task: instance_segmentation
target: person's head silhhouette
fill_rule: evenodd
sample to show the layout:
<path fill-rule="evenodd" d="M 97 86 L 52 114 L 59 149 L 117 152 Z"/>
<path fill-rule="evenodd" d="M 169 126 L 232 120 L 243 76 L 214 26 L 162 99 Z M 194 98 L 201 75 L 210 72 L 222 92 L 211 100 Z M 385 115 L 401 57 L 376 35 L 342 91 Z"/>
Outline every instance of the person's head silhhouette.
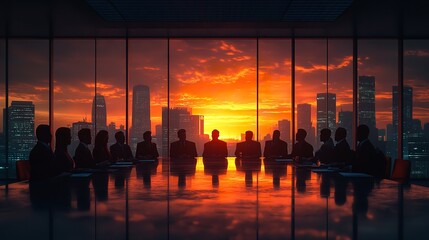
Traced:
<path fill-rule="evenodd" d="M 357 136 L 357 141 L 361 142 L 362 141 L 368 138 L 369 134 L 370 131 L 368 126 L 363 124 L 357 127 L 356 138 Z"/>
<path fill-rule="evenodd" d="M 143 137 L 144 141 L 149 142 L 151 142 L 152 138 L 151 133 L 151 131 L 146 131 L 145 133 L 144 131 Z"/>
<path fill-rule="evenodd" d="M 79 140 L 84 143 L 87 144 L 91 144 L 92 140 L 91 134 L 91 130 L 88 128 L 84 128 L 80 130 L 79 129 L 78 136 Z"/>
<path fill-rule="evenodd" d="M 338 127 L 335 133 L 335 141 L 337 141 L 337 142 L 342 140 L 346 138 L 347 137 L 347 133 L 346 129 L 342 127 Z"/>
<path fill-rule="evenodd" d="M 179 129 L 181 130 L 177 130 L 179 131 L 177 132 L 179 140 L 183 142 L 184 141 L 186 140 L 186 130 L 184 129 Z"/>
<path fill-rule="evenodd" d="M 273 138 L 272 136 L 273 140 L 277 141 L 280 140 L 280 131 L 279 130 L 275 130 L 274 132 L 273 130 Z"/>
<path fill-rule="evenodd" d="M 216 129 L 215 128 L 212 132 L 212 140 L 218 140 L 219 136 L 220 135 L 218 130 Z"/>
<path fill-rule="evenodd" d="M 296 134 L 296 141 L 300 142 L 304 141 L 307 135 L 307 132 L 303 129 L 298 129 L 297 133 Z"/>
<path fill-rule="evenodd" d="M 71 144 L 71 132 L 70 128 L 62 127 L 61 127 L 57 129 L 55 134 L 56 140 L 56 148 L 62 147 L 62 148 L 66 147 Z"/>
<path fill-rule="evenodd" d="M 119 131 L 115 133 L 115 138 L 117 143 L 122 144 L 126 143 L 125 142 L 125 136 L 123 132 L 121 131 Z"/>
<path fill-rule="evenodd" d="M 246 131 L 245 134 L 245 140 L 248 141 L 252 141 L 253 137 L 253 132 L 251 131 Z"/>
<path fill-rule="evenodd" d="M 94 145 L 97 146 L 107 146 L 108 140 L 108 132 L 105 130 L 100 130 L 97 134 L 95 138 Z"/>
<path fill-rule="evenodd" d="M 50 143 L 52 139 L 52 135 L 51 133 L 50 126 L 48 125 L 42 124 L 38 126 L 36 130 L 36 136 L 38 141 L 46 143 Z"/>
<path fill-rule="evenodd" d="M 320 136 L 320 141 L 325 142 L 329 140 L 331 136 L 331 130 L 327 128 L 323 128 L 325 129 L 322 129 L 320 133 L 321 133 Z"/>

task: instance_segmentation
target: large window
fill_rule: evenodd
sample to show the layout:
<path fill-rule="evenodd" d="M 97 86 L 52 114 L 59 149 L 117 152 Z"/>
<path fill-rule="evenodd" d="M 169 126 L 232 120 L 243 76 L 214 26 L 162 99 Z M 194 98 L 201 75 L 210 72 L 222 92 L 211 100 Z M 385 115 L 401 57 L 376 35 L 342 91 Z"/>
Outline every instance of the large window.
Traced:
<path fill-rule="evenodd" d="M 169 144 L 177 139 L 177 129 L 186 128 L 188 139 L 197 143 L 197 152 L 201 156 L 204 143 L 210 140 L 213 128 L 220 130 L 220 138 L 227 141 L 230 157 L 234 154 L 236 143 L 243 140 L 244 131 L 250 130 L 254 132 L 254 139 L 262 143 L 271 138 L 272 130 L 279 129 L 283 140 L 288 142 L 290 153 L 295 129 L 302 128 L 308 132 L 307 141 L 311 143 L 316 151 L 320 147 L 319 133 L 322 128 L 330 128 L 333 136 L 338 126 L 347 128 L 349 145 L 353 146 L 353 105 L 357 104 L 357 124 L 367 124 L 370 128 L 370 138 L 378 148 L 394 159 L 401 157 L 412 161 L 412 177 L 425 177 L 429 175 L 427 134 L 429 127 L 427 123 L 425 93 L 428 87 L 424 72 L 424 68 L 427 58 L 427 40 L 406 40 L 404 46 L 404 65 L 403 108 L 398 110 L 398 41 L 394 39 L 358 39 L 357 44 L 357 100 L 353 104 L 353 41 L 349 39 L 305 38 L 295 39 L 294 50 L 291 39 L 226 39 L 140 39 L 108 38 L 64 39 L 53 39 L 52 91 L 53 95 L 53 134 L 58 127 L 71 127 L 74 140 L 69 150 L 72 157 L 78 141 L 77 132 L 82 128 L 91 128 L 94 135 L 96 130 L 106 129 L 110 131 L 110 144 L 114 144 L 114 132 L 121 130 L 128 133 L 127 140 L 135 153 L 136 144 L 141 141 L 144 132 L 150 130 L 161 155 L 168 156 Z M 0 126 L 0 164 L 3 170 L 7 160 L 12 168 L 16 160 L 28 158 L 28 154 L 36 141 L 34 131 L 38 124 L 49 124 L 49 41 L 45 39 L 10 39 L 6 58 L 6 40 L 0 40 L 0 105 L 8 111 L 9 116 L 3 116 Z M 403 121 L 403 156 L 398 156 L 398 122 L 401 112 Z M 295 55 L 295 83 L 292 87 L 292 50 Z M 292 119 L 292 102 L 295 102 L 295 119 Z M 6 65 L 8 69 L 8 89 L 6 89 Z M 5 129 L 6 119 L 10 129 Z M 5 142 L 10 144 L 7 152 Z M 6 91 L 9 97 L 6 106 Z"/>
<path fill-rule="evenodd" d="M 403 117 L 403 142 L 404 146 L 403 150 L 404 158 L 410 160 L 412 165 L 411 177 L 420 178 L 429 178 L 429 103 L 429 99 L 427 95 L 429 86 L 429 77 L 427 69 L 429 65 L 429 40 L 408 40 L 404 42 L 404 84 L 402 93 L 403 101 L 402 107 Z M 397 88 L 392 88 L 394 96 L 398 93 Z"/>

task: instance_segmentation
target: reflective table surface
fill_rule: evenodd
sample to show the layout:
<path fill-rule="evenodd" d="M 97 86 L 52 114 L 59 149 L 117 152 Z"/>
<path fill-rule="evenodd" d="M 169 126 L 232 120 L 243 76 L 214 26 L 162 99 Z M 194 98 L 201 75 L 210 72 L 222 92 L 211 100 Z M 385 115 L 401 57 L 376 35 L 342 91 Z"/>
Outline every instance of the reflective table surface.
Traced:
<path fill-rule="evenodd" d="M 60 177 L 47 183 L 31 184 L 23 182 L 0 186 L 0 239 L 229 239 L 428 239 L 429 221 L 429 188 L 412 185 L 402 185 L 390 180 L 378 180 L 371 177 L 344 177 L 335 172 L 317 173 L 311 168 L 297 167 L 290 163 L 273 161 L 240 160 L 233 158 L 210 160 L 197 159 L 196 161 L 169 161 L 165 160 L 141 162 L 133 166 L 123 165 L 87 174 L 83 173 Z"/>

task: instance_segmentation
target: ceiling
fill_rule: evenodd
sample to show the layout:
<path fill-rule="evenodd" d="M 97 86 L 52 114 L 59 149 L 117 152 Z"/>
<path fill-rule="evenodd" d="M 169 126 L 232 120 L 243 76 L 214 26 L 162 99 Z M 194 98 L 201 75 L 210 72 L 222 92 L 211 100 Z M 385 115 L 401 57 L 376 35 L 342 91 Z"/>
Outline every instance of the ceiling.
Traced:
<path fill-rule="evenodd" d="M 403 36 L 407 38 L 429 38 L 429 1 L 423 0 L 249 0 L 86 0 L 2 0 L 0 4 L 0 37 L 18 37 L 45 38 L 50 36 L 59 37 L 123 37 L 127 35 L 131 37 L 290 37 L 370 37 L 378 38 Z"/>

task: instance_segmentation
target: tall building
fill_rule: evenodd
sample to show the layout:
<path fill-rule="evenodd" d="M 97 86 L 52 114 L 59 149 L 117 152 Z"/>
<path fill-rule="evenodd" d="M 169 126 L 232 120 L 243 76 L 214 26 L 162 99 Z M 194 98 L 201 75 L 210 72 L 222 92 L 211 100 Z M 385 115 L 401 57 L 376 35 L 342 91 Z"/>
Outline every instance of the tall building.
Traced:
<path fill-rule="evenodd" d="M 319 135 L 321 130 L 325 128 L 329 128 L 332 132 L 335 132 L 336 126 L 336 94 L 334 93 L 318 93 L 317 96 L 317 135 Z"/>
<path fill-rule="evenodd" d="M 148 86 L 144 85 L 136 85 L 133 87 L 132 108 L 132 119 L 130 133 L 130 144 L 133 151 L 134 152 L 136 148 L 137 143 L 143 140 L 143 132 L 151 130 L 150 109 L 150 91 Z"/>
<path fill-rule="evenodd" d="M 375 76 L 359 76 L 358 83 L 358 97 L 357 101 L 358 115 L 358 125 L 364 124 L 368 126 L 370 130 L 370 134 L 369 138 L 372 143 L 378 146 L 378 131 L 376 127 L 375 96 Z"/>
<path fill-rule="evenodd" d="M 310 144 L 314 145 L 315 141 L 314 127 L 312 126 L 311 115 L 311 104 L 303 103 L 305 104 L 298 104 L 297 107 L 297 129 L 303 128 L 302 129 L 306 130 L 307 134 L 307 138 L 306 139 Z"/>
<path fill-rule="evenodd" d="M 278 129 L 281 133 L 281 138 L 289 144 L 291 143 L 291 123 L 289 120 L 285 119 L 278 121 Z"/>
<path fill-rule="evenodd" d="M 167 157 L 169 148 L 169 143 L 178 140 L 177 135 L 177 131 L 182 128 L 186 130 L 187 134 L 187 139 L 196 143 L 197 147 L 197 152 L 201 155 L 204 141 L 209 141 L 208 137 L 205 139 L 204 130 L 204 116 L 200 115 L 192 115 L 192 110 L 184 107 L 170 108 L 170 112 L 167 107 L 162 107 L 162 155 Z"/>
<path fill-rule="evenodd" d="M 101 94 L 96 94 L 93 99 L 92 110 L 92 122 L 94 125 L 93 129 L 97 132 L 101 130 L 107 130 L 107 113 L 106 104 L 104 96 L 100 95 Z"/>
<path fill-rule="evenodd" d="M 353 112 L 351 111 L 340 111 L 338 115 L 338 127 L 342 127 L 346 129 L 347 133 L 347 137 L 346 139 L 350 146 L 352 147 L 353 143 Z"/>
<path fill-rule="evenodd" d="M 4 121 L 8 120 L 9 126 L 9 153 L 8 157 L 9 161 L 9 166 L 14 167 L 17 160 L 24 160 L 28 159 L 30 151 L 36 143 L 35 128 L 35 107 L 32 101 L 12 101 L 11 105 L 8 109 L 8 116 L 6 119 L 6 109 L 4 109 Z"/>

